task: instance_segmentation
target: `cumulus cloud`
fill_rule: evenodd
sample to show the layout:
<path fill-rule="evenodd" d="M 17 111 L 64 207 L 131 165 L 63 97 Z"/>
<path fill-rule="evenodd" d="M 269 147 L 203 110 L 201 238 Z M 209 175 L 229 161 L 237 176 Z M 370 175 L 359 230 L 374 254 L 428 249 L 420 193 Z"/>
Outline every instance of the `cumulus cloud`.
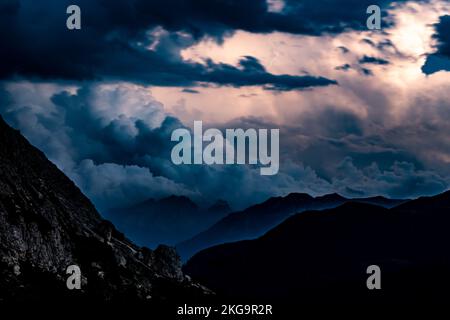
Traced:
<path fill-rule="evenodd" d="M 39 148 L 85 191 L 100 208 L 111 205 L 124 206 L 152 196 L 159 197 L 166 195 L 193 195 L 196 193 L 186 187 L 160 176 L 154 176 L 147 166 L 139 165 L 139 158 L 156 156 L 166 142 L 161 138 L 164 125 L 170 122 L 163 110 L 161 104 L 154 100 L 147 89 L 129 84 L 109 84 L 88 86 L 73 90 L 69 88 L 24 82 L 7 84 L 3 91 L 2 97 L 7 93 L 17 98 L 1 106 L 1 112 L 8 122 L 19 129 L 31 142 Z M 34 92 L 28 96 L 27 92 Z"/>
<path fill-rule="evenodd" d="M 105 163 L 96 165 L 91 159 L 84 159 L 76 166 L 71 174 L 81 189 L 87 194 L 94 203 L 99 204 L 101 208 L 108 207 L 113 208 L 122 207 L 139 202 L 150 197 L 159 198 L 169 195 L 185 195 L 193 198 L 199 195 L 187 189 L 184 185 L 176 183 L 162 176 L 154 176 L 148 168 L 135 165 L 120 165 L 113 163 Z"/>
<path fill-rule="evenodd" d="M 125 83 L 113 84 L 89 84 L 76 89 L 29 82 L 7 83 L 2 92 L 2 98 L 11 95 L 16 98 L 1 107 L 1 112 L 8 122 L 21 130 L 24 135 L 62 169 L 94 202 L 101 210 L 110 207 L 123 207 L 153 197 L 158 198 L 174 194 L 188 196 L 200 202 L 210 203 L 218 199 L 227 199 L 234 207 L 242 207 L 269 197 L 293 191 L 307 191 L 317 195 L 330 190 L 329 184 L 316 175 L 314 171 L 300 164 L 291 163 L 276 176 L 261 176 L 257 167 L 233 165 L 227 166 L 203 166 L 199 165 L 175 166 L 170 159 L 171 148 L 175 144 L 169 140 L 172 132 L 175 128 L 185 127 L 178 119 L 164 112 L 160 103 L 154 100 L 148 88 Z M 34 91 L 29 97 L 20 93 Z"/>
<path fill-rule="evenodd" d="M 325 107 L 297 118 L 297 126 L 276 124 L 259 117 L 241 118 L 216 126 L 221 129 L 232 128 L 280 128 L 280 172 L 274 176 L 261 176 L 257 166 L 225 165 L 174 165 L 169 158 L 174 142 L 169 141 L 173 130 L 185 126 L 180 120 L 166 112 L 161 104 L 153 98 L 149 88 L 126 83 L 108 84 L 94 83 L 75 88 L 28 82 L 12 82 L 5 85 L 1 95 L 3 100 L 9 102 L 1 106 L 1 112 L 8 122 L 21 130 L 30 141 L 45 152 L 94 202 L 101 210 L 111 207 L 122 207 L 150 198 L 158 198 L 174 194 L 185 195 L 203 203 L 210 203 L 218 199 L 226 199 L 237 209 L 276 195 L 282 195 L 292 192 L 307 192 L 314 195 L 336 192 L 349 196 L 376 195 L 380 194 L 393 197 L 411 197 L 422 194 L 430 194 L 445 190 L 449 180 L 427 168 L 427 162 L 423 155 L 430 153 L 430 149 L 418 153 L 400 137 L 408 133 L 408 125 L 393 129 L 392 134 L 404 131 L 399 137 L 391 136 L 388 129 L 373 132 L 367 121 L 354 112 Z M 411 141 L 416 144 L 429 142 L 427 134 L 423 140 Z M 410 138 L 421 138 L 420 132 L 410 134 Z M 34 92 L 28 98 L 25 92 Z"/>
<path fill-rule="evenodd" d="M 438 122 L 429 111 L 416 118 L 414 123 L 408 122 L 394 127 L 375 125 L 370 120 L 350 111 L 330 107 L 306 113 L 295 119 L 296 125 L 280 125 L 280 153 L 282 171 L 291 177 L 296 177 L 300 165 L 306 171 L 312 171 L 316 178 L 307 175 L 300 177 L 290 186 L 291 190 L 300 190 L 315 194 L 321 194 L 329 192 L 336 192 L 350 197 L 382 195 L 390 197 L 405 198 L 439 193 L 448 189 L 450 180 L 450 173 L 447 160 L 438 157 L 437 154 L 448 155 L 450 151 L 446 133 L 449 132 L 448 121 L 443 118 Z M 254 127 L 269 128 L 277 125 L 257 118 L 242 118 L 224 125 L 234 127 L 250 128 Z M 433 118 L 433 127 L 430 126 L 426 116 Z"/>
<path fill-rule="evenodd" d="M 404 198 L 406 194 L 410 197 L 417 197 L 427 195 L 434 195 L 447 189 L 450 181 L 450 178 L 444 178 L 435 172 L 424 170 L 417 170 L 413 163 L 395 161 L 389 169 L 385 170 L 381 170 L 375 162 L 368 166 L 359 168 L 355 165 L 350 157 L 346 157 L 336 168 L 335 175 L 332 180 L 334 188 L 340 193 L 355 197 L 371 195 L 373 196 L 382 195 L 394 198 Z"/>

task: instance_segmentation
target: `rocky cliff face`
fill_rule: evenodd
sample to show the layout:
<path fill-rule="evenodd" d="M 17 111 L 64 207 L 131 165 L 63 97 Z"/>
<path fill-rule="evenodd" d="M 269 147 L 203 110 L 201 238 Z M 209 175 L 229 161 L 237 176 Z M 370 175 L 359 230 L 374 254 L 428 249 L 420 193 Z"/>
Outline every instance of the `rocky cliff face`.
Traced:
<path fill-rule="evenodd" d="M 0 301 L 19 301 L 75 298 L 93 301 L 170 301 L 174 299 L 186 297 L 201 297 L 211 292 L 187 279 L 181 271 L 181 263 L 174 249 L 166 246 L 160 246 L 154 251 L 134 245 L 108 221 L 102 219 L 92 204 L 69 179 L 38 150 L 29 144 L 27 140 L 17 131 L 9 127 L 0 116 Z M 81 290 L 68 290 L 66 286 L 66 270 L 69 265 L 76 265 L 80 267 L 82 275 Z"/>

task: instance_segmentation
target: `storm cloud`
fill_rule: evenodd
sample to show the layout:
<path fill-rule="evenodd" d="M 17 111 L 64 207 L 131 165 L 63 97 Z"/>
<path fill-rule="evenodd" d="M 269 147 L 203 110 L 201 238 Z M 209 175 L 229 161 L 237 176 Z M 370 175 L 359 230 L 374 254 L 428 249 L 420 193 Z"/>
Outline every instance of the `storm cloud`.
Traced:
<path fill-rule="evenodd" d="M 295 172 L 298 177 L 309 178 L 300 183 L 285 172 L 273 177 L 261 177 L 258 168 L 238 165 L 224 166 L 175 166 L 170 159 L 170 152 L 174 143 L 169 140 L 174 128 L 186 127 L 178 119 L 164 112 L 161 105 L 152 97 L 149 90 L 143 87 L 129 84 L 92 84 L 73 90 L 39 84 L 20 83 L 8 85 L 2 92 L 3 97 L 13 94 L 16 99 L 0 107 L 1 113 L 10 124 L 19 129 L 33 144 L 39 148 L 83 190 L 101 210 L 111 207 L 123 207 L 152 197 L 157 198 L 174 194 L 188 196 L 202 203 L 210 203 L 218 199 L 227 199 L 234 207 L 241 207 L 257 201 L 261 201 L 274 194 L 283 194 L 289 190 L 306 187 L 313 193 L 320 193 L 330 189 L 326 182 L 316 176 L 312 170 L 298 165 L 291 165 L 290 171 Z"/>
<path fill-rule="evenodd" d="M 440 21 L 435 25 L 436 33 L 434 36 L 437 42 L 437 51 L 434 53 L 428 56 L 426 62 L 422 68 L 423 71 L 427 74 L 431 74 L 442 70 L 446 71 L 450 71 L 450 15 L 440 16 Z"/>
<path fill-rule="evenodd" d="M 226 199 L 235 208 L 241 208 L 272 196 L 296 192 L 306 192 L 315 195 L 337 192 L 347 196 L 367 196 L 382 195 L 399 198 L 433 194 L 446 190 L 449 186 L 450 162 L 448 79 L 443 71 L 426 77 L 420 69 L 432 45 L 432 32 L 438 42 L 437 53 L 443 58 L 447 53 L 447 18 L 428 2 L 395 5 L 390 19 L 384 20 L 382 32 L 364 31 L 368 1 L 160 1 L 78 1 L 82 11 L 82 30 L 70 31 L 65 28 L 67 0 L 58 3 L 8 0 L 0 2 L 0 14 L 1 40 L 9 45 L 0 47 L 0 76 L 4 79 L 0 86 L 0 112 L 7 122 L 18 129 L 72 179 L 102 211 L 110 207 L 122 207 L 147 199 L 183 194 L 201 203 L 211 203 L 218 199 Z M 257 167 L 244 165 L 210 166 L 195 165 L 177 166 L 170 161 L 171 133 L 175 128 L 192 126 L 192 119 L 203 120 L 205 128 L 280 128 L 280 172 L 274 176 L 261 176 Z M 390 8 L 390 1 L 382 1 L 382 9 Z"/>
<path fill-rule="evenodd" d="M 219 42 L 238 29 L 259 32 L 281 31 L 299 33 L 335 32 L 343 30 L 345 25 L 357 27 L 355 14 L 341 14 L 321 30 L 316 27 L 327 21 L 319 13 L 301 23 L 298 16 L 303 7 L 314 7 L 316 2 L 306 1 L 301 6 L 294 2 L 286 2 L 286 13 L 269 13 L 266 1 L 181 1 L 177 0 L 163 1 L 82 1 L 78 1 L 82 14 L 82 30 L 68 30 L 65 26 L 65 11 L 70 1 L 38 2 L 27 0 L 7 0 L 0 8 L 0 28 L 9 32 L 0 32 L 0 42 L 9 44 L 0 50 L 0 77 L 7 78 L 18 76 L 60 80 L 124 80 L 138 83 L 165 86 L 193 86 L 202 83 L 230 86 L 245 86 L 260 85 L 272 90 L 287 90 L 336 84 L 334 80 L 318 76 L 275 75 L 267 72 L 253 57 L 245 57 L 235 66 L 207 61 L 199 64 L 181 59 L 180 51 L 205 38 L 212 38 Z"/>
<path fill-rule="evenodd" d="M 66 7 L 73 3 L 67 0 L 61 1 L 3 0 L 0 6 L 0 42 L 7 44 L 0 49 L 0 77 L 9 78 L 13 76 L 34 77 L 42 79 L 82 80 L 117 79 L 162 86 L 192 86 L 203 82 L 216 85 L 245 86 L 260 85 L 272 90 L 287 90 L 336 84 L 334 80 L 318 76 L 276 75 L 266 72 L 264 68 L 250 68 L 251 57 L 246 57 L 236 66 L 210 62 L 198 63 L 183 60 L 179 52 L 205 38 L 211 38 L 220 43 L 237 30 L 259 33 L 268 33 L 277 31 L 295 34 L 320 35 L 326 33 L 337 33 L 353 29 L 359 30 L 365 27 L 366 9 L 372 2 L 364 0 L 328 1 L 324 3 L 309 0 L 299 1 L 285 0 L 281 10 L 270 10 L 271 4 L 264 0 L 229 1 L 209 0 L 190 1 L 180 0 L 125 1 L 121 0 L 101 1 L 80 0 L 75 3 L 80 6 L 82 14 L 82 30 L 71 31 L 65 27 Z M 380 1 L 379 5 L 387 9 L 391 1 Z"/>

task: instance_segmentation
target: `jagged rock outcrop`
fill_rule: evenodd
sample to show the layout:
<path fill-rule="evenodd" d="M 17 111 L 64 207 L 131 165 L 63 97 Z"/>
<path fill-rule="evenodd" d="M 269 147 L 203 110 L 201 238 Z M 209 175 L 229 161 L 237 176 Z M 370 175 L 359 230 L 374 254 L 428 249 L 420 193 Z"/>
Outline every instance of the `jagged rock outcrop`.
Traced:
<path fill-rule="evenodd" d="M 169 301 L 172 299 L 200 297 L 212 293 L 198 284 L 193 283 L 183 275 L 179 258 L 173 248 L 161 246 L 154 251 L 136 246 L 117 230 L 111 222 L 102 219 L 91 202 L 82 193 L 72 181 L 68 178 L 37 149 L 32 146 L 19 132 L 9 127 L 0 116 L 0 301 L 19 301 L 57 299 L 62 300 L 70 296 L 91 301 Z M 66 268 L 70 265 L 78 265 L 82 273 L 82 283 L 81 290 L 68 290 L 66 286 Z"/>

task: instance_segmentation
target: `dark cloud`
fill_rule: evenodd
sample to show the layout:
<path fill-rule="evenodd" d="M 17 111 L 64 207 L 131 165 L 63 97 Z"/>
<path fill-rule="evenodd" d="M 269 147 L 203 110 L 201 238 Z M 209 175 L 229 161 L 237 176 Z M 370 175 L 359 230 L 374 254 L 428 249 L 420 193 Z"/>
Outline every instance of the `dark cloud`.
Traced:
<path fill-rule="evenodd" d="M 364 55 L 359 61 L 360 64 L 371 64 L 382 65 L 386 65 L 390 62 L 384 59 L 370 56 Z"/>
<path fill-rule="evenodd" d="M 385 39 L 381 41 L 375 46 L 380 50 L 383 51 L 386 49 L 390 48 L 394 48 L 394 50 L 397 50 L 395 46 L 390 39 Z"/>
<path fill-rule="evenodd" d="M 82 29 L 73 32 L 65 27 L 66 8 L 72 1 L 55 1 L 9 0 L 2 2 L 0 25 L 2 31 L 0 41 L 9 44 L 0 48 L 0 77 L 5 78 L 16 75 L 49 79 L 118 79 L 153 85 L 189 87 L 204 82 L 232 86 L 261 85 L 273 90 L 285 90 L 334 84 L 332 80 L 310 76 L 275 75 L 262 71 L 260 63 L 247 56 L 241 63 L 241 68 L 209 62 L 203 64 L 183 61 L 179 51 L 207 37 L 220 42 L 236 30 L 263 33 L 278 31 L 300 34 L 319 35 L 326 32 L 335 33 L 350 29 L 365 29 L 366 7 L 372 3 L 368 0 L 327 1 L 326 3 L 309 0 L 299 1 L 287 0 L 282 12 L 269 12 L 266 0 L 232 0 L 228 1 L 214 0 L 159 0 L 145 1 L 141 0 L 77 1 L 82 13 Z M 380 1 L 379 5 L 386 8 L 391 1 Z"/>
<path fill-rule="evenodd" d="M 365 43 L 373 47 L 376 47 L 376 45 L 371 39 L 365 38 L 360 41 L 364 43 Z"/>
<path fill-rule="evenodd" d="M 444 55 L 450 58 L 450 15 L 445 15 L 447 16 L 442 16 L 440 17 L 440 21 L 436 26 L 436 33 L 435 37 L 438 41 L 439 42 L 438 47 L 438 53 Z"/>
<path fill-rule="evenodd" d="M 240 60 L 237 67 L 221 63 L 216 64 L 209 60 L 206 61 L 206 66 L 207 72 L 203 73 L 202 80 L 211 83 L 222 85 L 228 85 L 236 87 L 256 85 L 260 85 L 269 90 L 284 90 L 301 89 L 316 86 L 324 86 L 337 84 L 336 81 L 321 77 L 316 77 L 307 75 L 303 76 L 281 75 L 274 75 L 267 72 L 258 59 L 247 55 Z"/>
<path fill-rule="evenodd" d="M 350 70 L 351 68 L 350 64 L 347 63 L 339 66 L 337 66 L 335 68 L 335 70 L 339 70 L 346 71 Z"/>
<path fill-rule="evenodd" d="M 436 33 L 433 37 L 438 41 L 436 53 L 429 55 L 423 67 L 422 66 L 422 71 L 427 74 L 431 74 L 442 70 L 445 71 L 450 71 L 450 15 L 440 16 L 440 21 L 435 25 Z"/>
<path fill-rule="evenodd" d="M 350 52 L 350 51 L 347 47 L 343 46 L 339 46 L 338 49 L 344 54 L 346 54 Z"/>
<path fill-rule="evenodd" d="M 0 12 L 2 16 L 2 18 L 6 18 L 8 15 L 12 15 L 16 14 L 20 7 L 20 4 L 18 0 L 2 0 L 0 3 Z"/>
<path fill-rule="evenodd" d="M 340 138 L 351 135 L 360 136 L 363 134 L 363 123 L 356 115 L 350 112 L 328 108 L 327 109 L 311 114 L 305 115 L 302 120 L 302 127 L 305 132 L 309 132 L 310 134 L 329 138 L 333 137 L 336 138 Z"/>
<path fill-rule="evenodd" d="M 363 74 L 366 76 L 373 76 L 373 74 L 372 70 L 365 68 L 361 68 L 362 75 Z"/>
<path fill-rule="evenodd" d="M 181 91 L 185 93 L 197 94 L 201 93 L 197 90 L 188 88 L 185 88 Z"/>

